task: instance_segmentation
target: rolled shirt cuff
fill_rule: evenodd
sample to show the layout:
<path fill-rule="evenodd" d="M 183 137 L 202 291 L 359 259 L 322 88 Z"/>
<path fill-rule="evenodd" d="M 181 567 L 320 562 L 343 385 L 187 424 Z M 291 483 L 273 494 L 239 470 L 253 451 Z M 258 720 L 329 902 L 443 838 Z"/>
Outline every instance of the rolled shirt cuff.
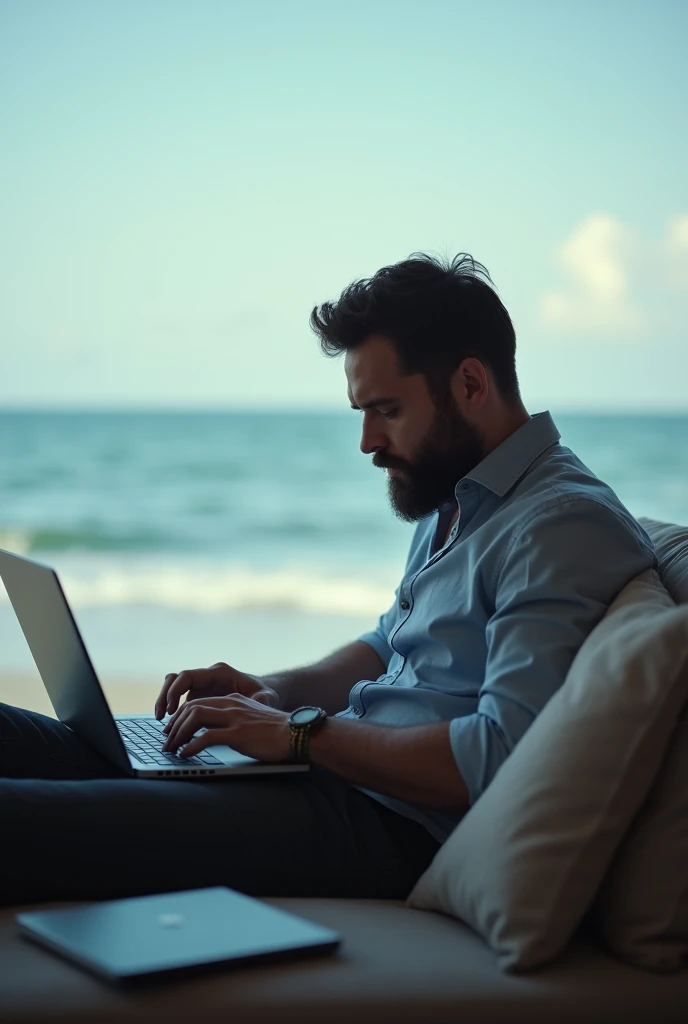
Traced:
<path fill-rule="evenodd" d="M 500 729 L 496 722 L 484 714 L 476 713 L 450 720 L 450 743 L 455 761 L 469 794 L 470 806 L 474 803 L 485 790 L 501 765 L 508 757 L 509 749 Z"/>

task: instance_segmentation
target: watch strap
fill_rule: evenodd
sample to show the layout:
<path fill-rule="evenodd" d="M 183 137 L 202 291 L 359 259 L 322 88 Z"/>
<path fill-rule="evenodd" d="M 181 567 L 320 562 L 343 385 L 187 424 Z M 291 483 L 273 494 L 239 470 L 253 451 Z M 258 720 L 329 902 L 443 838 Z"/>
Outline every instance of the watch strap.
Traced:
<path fill-rule="evenodd" d="M 324 709 L 318 708 L 320 715 L 311 722 L 301 725 L 290 723 L 290 751 L 292 763 L 304 764 L 309 763 L 308 744 L 310 734 L 321 728 L 327 718 L 327 714 Z"/>

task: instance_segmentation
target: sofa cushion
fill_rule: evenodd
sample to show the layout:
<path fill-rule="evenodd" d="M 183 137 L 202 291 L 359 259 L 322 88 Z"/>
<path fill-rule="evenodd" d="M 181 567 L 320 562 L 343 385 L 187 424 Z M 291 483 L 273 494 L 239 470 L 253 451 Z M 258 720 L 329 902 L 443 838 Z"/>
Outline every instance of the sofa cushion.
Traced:
<path fill-rule="evenodd" d="M 614 952 L 636 966 L 659 971 L 677 970 L 688 964 L 688 708 L 683 712 L 660 772 L 641 811 L 634 820 L 616 855 L 593 907 L 593 918 L 599 931 Z"/>
<path fill-rule="evenodd" d="M 638 971 L 605 954 L 599 942 L 579 935 L 556 964 L 526 977 L 503 974 L 497 969 L 492 952 L 469 928 L 445 916 L 406 909 L 399 900 L 269 898 L 266 902 L 339 931 L 344 938 L 339 951 L 331 956 L 229 969 L 202 977 L 183 979 L 169 978 L 134 991 L 118 991 L 53 954 L 16 936 L 11 910 L 0 911 L 0 1020 L 29 1024 L 142 1024 L 197 1021 L 207 1024 L 361 1024 L 524 1024 L 659 1021 L 663 1024 L 684 1024 L 688 1011 L 688 972 L 664 976 Z"/>
<path fill-rule="evenodd" d="M 532 968 L 558 955 L 590 906 L 615 851 L 656 776 L 678 716 L 688 696 L 688 607 L 676 607 L 654 571 L 649 569 L 627 585 L 580 648 L 563 686 L 550 700 L 483 793 L 443 845 L 410 894 L 408 906 L 453 914 L 474 927 L 490 944 L 504 970 Z"/>
<path fill-rule="evenodd" d="M 663 583 L 677 604 L 688 603 L 688 527 L 659 521 L 649 518 L 640 518 L 638 521 L 648 534 L 653 542 L 657 553 L 659 564 L 659 572 Z"/>
<path fill-rule="evenodd" d="M 636 966 L 656 970 L 677 970 L 688 962 L 688 712 L 686 708 L 672 737 L 668 752 L 648 798 L 621 844 L 593 907 L 593 917 L 600 932 L 614 952 Z M 677 601 L 688 601 L 688 528 L 646 519 L 640 519 L 657 549 L 661 579 Z"/>

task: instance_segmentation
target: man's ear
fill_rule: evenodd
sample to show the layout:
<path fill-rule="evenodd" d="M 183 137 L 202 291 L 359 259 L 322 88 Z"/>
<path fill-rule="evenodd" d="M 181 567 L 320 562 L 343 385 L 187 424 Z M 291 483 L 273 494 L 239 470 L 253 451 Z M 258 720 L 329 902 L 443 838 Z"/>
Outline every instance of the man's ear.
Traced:
<path fill-rule="evenodd" d="M 490 390 L 488 374 L 483 363 L 475 357 L 467 357 L 461 362 L 452 375 L 450 384 L 453 397 L 460 412 L 478 411 L 484 405 Z"/>

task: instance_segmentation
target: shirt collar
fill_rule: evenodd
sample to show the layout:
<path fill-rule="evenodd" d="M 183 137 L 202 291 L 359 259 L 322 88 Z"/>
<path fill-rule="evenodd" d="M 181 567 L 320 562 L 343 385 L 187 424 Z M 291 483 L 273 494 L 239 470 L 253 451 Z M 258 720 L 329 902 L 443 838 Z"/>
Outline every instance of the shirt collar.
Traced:
<path fill-rule="evenodd" d="M 463 479 L 471 480 L 484 486 L 502 498 L 506 493 L 546 449 L 559 441 L 560 435 L 549 412 L 545 411 L 531 417 L 492 451 L 472 470 Z M 460 483 L 455 490 L 458 496 Z"/>

